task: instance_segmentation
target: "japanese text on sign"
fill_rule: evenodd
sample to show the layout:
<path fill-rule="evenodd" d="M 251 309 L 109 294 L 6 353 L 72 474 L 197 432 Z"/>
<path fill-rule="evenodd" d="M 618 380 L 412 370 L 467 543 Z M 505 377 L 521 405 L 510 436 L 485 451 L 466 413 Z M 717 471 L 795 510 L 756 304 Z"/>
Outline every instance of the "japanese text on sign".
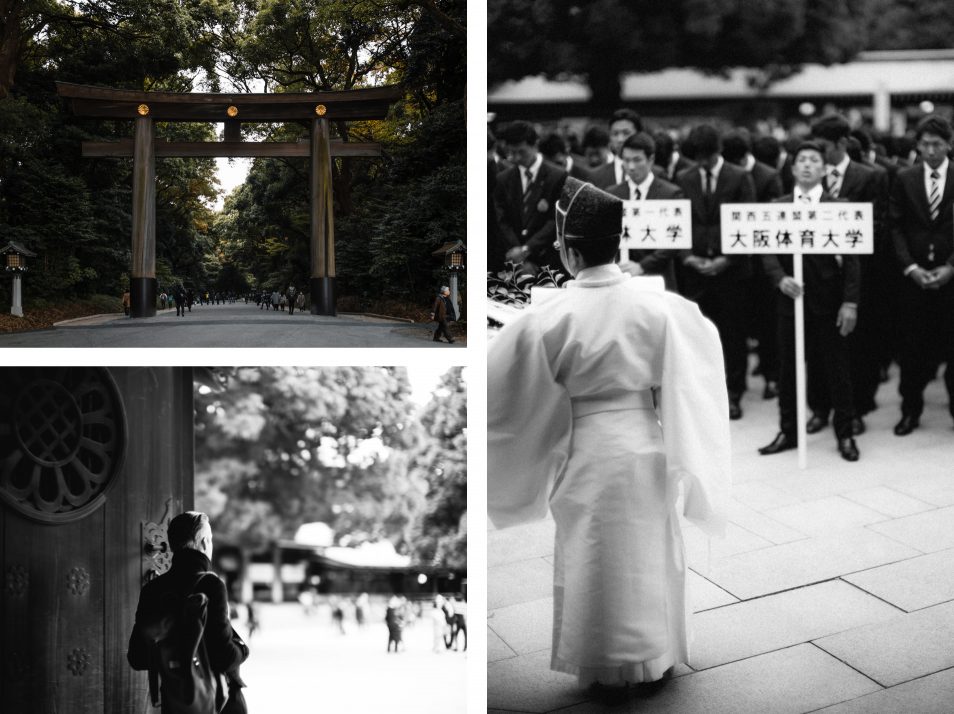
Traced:
<path fill-rule="evenodd" d="M 727 204 L 721 205 L 722 253 L 727 254 L 867 254 L 873 253 L 873 215 L 871 203 L 826 202 L 813 204 L 791 203 Z"/>
<path fill-rule="evenodd" d="M 632 250 L 682 249 L 691 248 L 691 203 L 686 199 L 668 200 L 624 201 L 623 220 L 623 231 L 620 249 Z"/>

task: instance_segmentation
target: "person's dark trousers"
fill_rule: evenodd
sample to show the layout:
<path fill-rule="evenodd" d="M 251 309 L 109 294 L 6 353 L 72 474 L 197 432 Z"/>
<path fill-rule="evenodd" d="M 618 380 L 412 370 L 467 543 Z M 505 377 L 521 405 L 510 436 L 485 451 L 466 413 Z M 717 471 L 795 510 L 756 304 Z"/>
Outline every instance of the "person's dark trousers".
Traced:
<path fill-rule="evenodd" d="M 895 334 L 897 329 L 893 307 L 896 302 L 898 284 L 891 279 L 897 272 L 893 264 L 886 265 L 885 255 L 860 256 L 862 290 L 858 310 L 858 323 L 854 331 L 849 337 L 849 354 L 853 387 L 853 404 L 857 415 L 861 416 L 875 410 L 877 406 L 875 399 L 879 387 L 882 367 L 890 361 L 893 347 L 896 342 Z"/>
<path fill-rule="evenodd" d="M 949 399 L 949 409 L 954 417 L 954 313 L 954 280 L 937 291 L 918 288 L 909 277 L 899 294 L 901 324 L 903 337 L 899 357 L 901 372 L 899 392 L 902 399 L 901 412 L 907 416 L 920 417 L 924 406 L 923 392 L 928 383 L 935 378 L 940 362 L 947 362 L 944 377 Z"/>
<path fill-rule="evenodd" d="M 288 304 L 288 311 L 289 315 L 292 315 L 294 311 L 294 301 L 290 300 Z"/>
<path fill-rule="evenodd" d="M 834 408 L 833 422 L 836 439 L 852 438 L 851 423 L 853 415 L 851 378 L 849 365 L 847 339 L 841 336 L 836 325 L 836 316 L 829 314 L 816 315 L 805 311 L 806 362 L 808 366 L 814 365 L 813 372 L 825 387 L 828 401 Z M 794 315 L 779 314 L 779 356 L 780 364 L 779 399 L 780 431 L 795 438 L 797 429 L 795 347 Z"/>
<path fill-rule="evenodd" d="M 439 320 L 433 336 L 433 341 L 440 341 L 440 337 L 443 335 L 450 343 L 454 340 L 449 331 L 448 325 L 446 320 Z"/>
<path fill-rule="evenodd" d="M 777 315 L 777 291 L 764 271 L 761 261 L 753 261 L 753 275 L 747 286 L 750 322 L 747 333 L 758 341 L 757 353 L 759 370 L 766 382 L 777 382 L 779 369 L 778 362 Z"/>
<path fill-rule="evenodd" d="M 736 272 L 730 269 L 719 275 L 711 278 L 701 278 L 703 282 L 696 282 L 702 288 L 694 294 L 686 296 L 697 302 L 702 313 L 716 325 L 722 344 L 726 375 L 726 382 L 729 399 L 734 402 L 740 400 L 746 389 L 747 355 L 746 330 L 746 288 L 744 280 L 740 279 Z"/>

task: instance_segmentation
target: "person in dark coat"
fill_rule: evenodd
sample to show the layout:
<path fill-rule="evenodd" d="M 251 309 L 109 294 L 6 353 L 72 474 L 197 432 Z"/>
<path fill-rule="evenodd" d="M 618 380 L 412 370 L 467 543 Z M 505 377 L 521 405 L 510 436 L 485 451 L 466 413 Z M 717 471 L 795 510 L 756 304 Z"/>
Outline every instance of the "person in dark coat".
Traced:
<path fill-rule="evenodd" d="M 203 512 L 185 512 L 173 518 L 168 527 L 168 542 L 173 553 L 171 569 L 149 582 L 142 589 L 136 613 L 135 624 L 129 640 L 127 659 L 132 669 L 147 670 L 150 662 L 150 644 L 144 630 L 167 614 L 164 602 L 170 594 L 182 599 L 193 593 L 203 593 L 208 599 L 207 618 L 203 634 L 203 639 L 212 673 L 225 675 L 228 689 L 228 702 L 224 711 L 237 713 L 246 711 L 241 688 L 245 686 L 239 674 L 239 667 L 249 656 L 248 647 L 234 630 L 230 622 L 228 597 L 225 584 L 211 572 L 212 533 L 208 518 Z"/>
<path fill-rule="evenodd" d="M 448 343 L 454 343 L 455 341 L 449 331 L 447 321 L 456 319 L 456 313 L 453 305 L 450 299 L 450 291 L 449 287 L 443 286 L 440 293 L 436 298 L 431 313 L 431 319 L 438 324 L 433 336 L 433 341 L 439 342 L 442 334 Z"/>
<path fill-rule="evenodd" d="M 174 299 L 178 316 L 183 316 L 185 313 L 186 294 L 181 284 L 175 288 L 174 295 Z"/>
<path fill-rule="evenodd" d="M 803 255 L 804 285 L 797 283 L 792 276 L 793 261 L 790 256 L 764 255 L 763 259 L 766 273 L 782 294 L 778 298 L 779 352 L 780 363 L 779 396 L 780 431 L 772 442 L 758 451 L 763 455 L 771 455 L 797 447 L 797 425 L 794 299 L 804 294 L 806 361 L 808 369 L 823 378 L 834 410 L 834 428 L 839 454 L 847 461 L 857 461 L 860 455 L 852 433 L 852 391 L 847 338 L 858 324 L 857 307 L 860 294 L 860 268 L 857 256 L 819 255 Z M 794 192 L 782 197 L 777 201 L 812 204 L 835 200 L 823 189 L 822 182 L 825 173 L 824 150 L 819 144 L 804 141 L 793 154 L 793 167 L 796 183 Z"/>

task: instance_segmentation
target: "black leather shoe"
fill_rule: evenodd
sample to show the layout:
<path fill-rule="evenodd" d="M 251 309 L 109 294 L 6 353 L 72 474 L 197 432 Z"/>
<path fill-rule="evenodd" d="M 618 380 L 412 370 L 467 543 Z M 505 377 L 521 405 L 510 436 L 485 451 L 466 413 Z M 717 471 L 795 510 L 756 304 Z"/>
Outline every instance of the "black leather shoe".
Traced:
<path fill-rule="evenodd" d="M 848 461 L 853 462 L 858 460 L 860 455 L 857 447 L 853 438 L 850 437 L 838 440 L 838 450 L 842 458 Z"/>
<path fill-rule="evenodd" d="M 737 420 L 742 418 L 742 410 L 738 401 L 730 401 L 729 406 L 729 420 Z"/>
<path fill-rule="evenodd" d="M 763 394 L 763 399 L 768 400 L 776 398 L 778 395 L 777 382 L 773 381 L 768 381 L 764 389 Z"/>
<path fill-rule="evenodd" d="M 901 419 L 894 428 L 895 435 L 902 436 L 910 434 L 913 430 L 919 426 L 919 418 L 911 415 L 903 415 Z"/>
<path fill-rule="evenodd" d="M 851 432 L 853 436 L 857 436 L 863 434 L 866 430 L 866 426 L 861 417 L 854 417 L 851 421 Z"/>
<path fill-rule="evenodd" d="M 779 432 L 775 439 L 767 446 L 757 449 L 761 455 L 770 455 L 797 448 L 797 437 L 788 435 L 783 432 Z"/>
<path fill-rule="evenodd" d="M 828 417 L 822 417 L 816 414 L 813 414 L 806 424 L 806 432 L 809 434 L 814 434 L 819 432 L 828 426 L 829 422 Z"/>

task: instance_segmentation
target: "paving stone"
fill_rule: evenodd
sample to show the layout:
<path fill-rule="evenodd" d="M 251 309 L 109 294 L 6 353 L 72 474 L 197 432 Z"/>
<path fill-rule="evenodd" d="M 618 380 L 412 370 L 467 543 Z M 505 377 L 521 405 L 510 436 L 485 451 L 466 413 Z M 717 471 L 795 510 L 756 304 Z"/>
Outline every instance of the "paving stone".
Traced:
<path fill-rule="evenodd" d="M 554 538 L 555 524 L 550 518 L 534 523 L 512 528 L 496 529 L 488 533 L 487 550 L 488 567 L 492 567 L 505 563 L 552 555 L 554 548 Z"/>
<path fill-rule="evenodd" d="M 917 549 L 924 553 L 928 553 L 950 548 L 954 548 L 954 507 L 947 507 L 868 526 L 871 530 L 881 533 L 899 542 Z"/>
<path fill-rule="evenodd" d="M 736 597 L 746 599 L 826 580 L 919 555 L 917 551 L 864 528 L 780 545 L 735 556 L 714 562 L 712 571 L 704 574 L 712 581 Z"/>
<path fill-rule="evenodd" d="M 775 508 L 799 502 L 801 499 L 796 495 L 781 489 L 771 483 L 763 481 L 751 481 L 740 484 L 733 484 L 732 494 L 733 500 L 754 510 L 760 512 L 770 508 Z"/>
<path fill-rule="evenodd" d="M 511 649 L 517 654 L 524 654 L 550 648 L 552 638 L 553 608 L 553 599 L 550 597 L 494 610 L 487 623 L 504 642 Z"/>
<path fill-rule="evenodd" d="M 675 679 L 654 697 L 613 708 L 592 701 L 561 710 L 560 714 L 595 714 L 599 712 L 651 712 L 655 714 L 799 714 L 863 695 L 879 689 L 878 685 L 811 645 L 803 644 Z"/>
<path fill-rule="evenodd" d="M 687 578 L 688 600 L 693 612 L 698 612 L 737 602 L 736 598 L 690 569 Z"/>
<path fill-rule="evenodd" d="M 842 494 L 844 498 L 867 507 L 892 518 L 902 517 L 934 509 L 934 505 L 909 496 L 895 489 L 884 486 L 875 487 Z"/>
<path fill-rule="evenodd" d="M 949 601 L 954 600 L 954 549 L 934 553 L 844 576 L 844 579 L 860 588 L 909 612 Z"/>
<path fill-rule="evenodd" d="M 785 543 L 805 539 L 808 535 L 798 530 L 787 526 L 749 507 L 735 501 L 730 504 L 729 515 L 729 521 L 775 544 Z"/>
<path fill-rule="evenodd" d="M 704 570 L 710 556 L 711 548 L 711 559 L 724 558 L 737 554 L 771 546 L 775 544 L 734 524 L 728 523 L 725 538 L 711 538 L 696 527 L 683 529 L 686 558 L 691 567 L 698 565 Z"/>
<path fill-rule="evenodd" d="M 488 708 L 493 708 L 526 712 L 548 712 L 582 702 L 587 699 L 586 690 L 579 687 L 576 677 L 549 670 L 551 652 L 547 650 L 488 664 Z"/>
<path fill-rule="evenodd" d="M 903 712 L 922 714 L 949 714 L 954 708 L 954 669 L 949 669 L 944 671 L 911 681 L 839 704 L 819 710 L 818 714 L 896 714 Z"/>
<path fill-rule="evenodd" d="M 693 618 L 694 643 L 690 665 L 697 670 L 706 669 L 729 662 L 794 645 L 870 623 L 882 621 L 902 615 L 899 610 L 841 581 L 830 581 L 824 583 L 738 603 L 701 613 Z"/>
<path fill-rule="evenodd" d="M 526 560 L 505 563 L 488 569 L 488 611 L 549 596 L 553 594 L 553 566 L 541 557 Z"/>
<path fill-rule="evenodd" d="M 886 520 L 886 515 L 838 496 L 829 497 L 766 510 L 764 514 L 792 528 L 796 528 L 810 535 L 821 535 Z"/>
<path fill-rule="evenodd" d="M 950 646 L 954 638 L 954 603 L 945 603 L 883 622 L 861 627 L 817 640 L 815 644 L 884 686 L 891 686 L 954 666 L 954 647 Z"/>
<path fill-rule="evenodd" d="M 487 656 L 488 662 L 497 661 L 514 657 L 517 654 L 508 646 L 506 642 L 495 633 L 492 628 L 493 618 L 488 619 L 487 634 Z"/>

